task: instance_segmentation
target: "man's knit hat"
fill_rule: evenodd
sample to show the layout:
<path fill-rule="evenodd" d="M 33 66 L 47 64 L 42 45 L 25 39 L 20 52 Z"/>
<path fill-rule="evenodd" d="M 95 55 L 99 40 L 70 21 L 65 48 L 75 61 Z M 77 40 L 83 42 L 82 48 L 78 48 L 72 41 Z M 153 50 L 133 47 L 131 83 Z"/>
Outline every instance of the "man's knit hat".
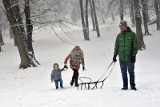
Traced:
<path fill-rule="evenodd" d="M 127 26 L 127 22 L 125 21 L 121 21 L 119 25 L 120 26 Z"/>

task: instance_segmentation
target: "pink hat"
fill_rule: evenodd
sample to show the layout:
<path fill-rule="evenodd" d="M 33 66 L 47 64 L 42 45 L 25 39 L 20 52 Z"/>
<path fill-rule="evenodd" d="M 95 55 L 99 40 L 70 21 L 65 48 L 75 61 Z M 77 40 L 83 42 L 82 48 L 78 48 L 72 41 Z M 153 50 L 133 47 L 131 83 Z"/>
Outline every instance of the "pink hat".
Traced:
<path fill-rule="evenodd" d="M 80 46 L 75 46 L 75 49 L 78 50 L 80 49 Z"/>

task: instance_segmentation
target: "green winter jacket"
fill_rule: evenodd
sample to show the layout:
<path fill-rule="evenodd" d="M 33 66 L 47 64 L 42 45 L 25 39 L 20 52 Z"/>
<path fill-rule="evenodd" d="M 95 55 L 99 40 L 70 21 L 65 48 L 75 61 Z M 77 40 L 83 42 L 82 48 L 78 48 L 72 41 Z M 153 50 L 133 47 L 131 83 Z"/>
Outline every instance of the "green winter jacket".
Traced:
<path fill-rule="evenodd" d="M 118 34 L 116 39 L 115 46 L 114 55 L 117 55 L 115 56 L 119 55 L 119 60 L 122 61 L 130 61 L 130 60 L 132 56 L 136 56 L 138 49 L 138 44 L 137 40 L 136 35 L 134 32 L 133 33 L 129 27 L 128 26 L 127 30 L 122 32 Z"/>

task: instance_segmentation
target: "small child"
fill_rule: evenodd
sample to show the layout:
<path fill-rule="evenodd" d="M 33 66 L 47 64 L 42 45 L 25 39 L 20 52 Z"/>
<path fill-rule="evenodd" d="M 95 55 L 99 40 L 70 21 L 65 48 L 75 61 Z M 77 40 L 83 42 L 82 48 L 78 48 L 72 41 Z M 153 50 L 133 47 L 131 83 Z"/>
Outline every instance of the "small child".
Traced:
<path fill-rule="evenodd" d="M 51 75 L 51 82 L 53 82 L 54 80 L 55 84 L 57 90 L 59 87 L 58 85 L 60 81 L 60 87 L 63 88 L 63 82 L 61 74 L 62 71 L 64 71 L 64 69 L 68 67 L 64 66 L 64 68 L 60 69 L 58 63 L 56 63 L 53 65 L 53 69 Z"/>

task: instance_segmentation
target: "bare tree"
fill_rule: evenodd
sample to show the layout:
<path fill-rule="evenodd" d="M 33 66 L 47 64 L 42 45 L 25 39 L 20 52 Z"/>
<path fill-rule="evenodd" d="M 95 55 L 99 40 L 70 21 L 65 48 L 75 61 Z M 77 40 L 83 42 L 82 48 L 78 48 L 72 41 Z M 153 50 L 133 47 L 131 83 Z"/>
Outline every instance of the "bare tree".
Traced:
<path fill-rule="evenodd" d="M 95 8 L 95 4 L 94 0 L 91 0 L 92 5 L 93 9 L 93 11 L 95 22 L 96 29 L 97 33 L 97 37 L 100 37 L 99 25 L 98 22 Z"/>
<path fill-rule="evenodd" d="M 5 44 L 4 43 L 2 33 L 0 28 L 0 53 L 1 51 L 1 46 Z"/>
<path fill-rule="evenodd" d="M 144 44 L 142 30 L 141 23 L 141 19 L 140 8 L 140 4 L 139 0 L 134 0 L 135 9 L 135 13 L 136 25 L 136 31 L 138 42 L 138 47 L 141 51 L 142 48 L 144 48 Z"/>
<path fill-rule="evenodd" d="M 37 66 L 37 64 L 35 60 L 36 60 L 33 56 L 28 50 L 28 45 L 26 33 L 24 28 L 24 24 L 23 24 L 21 16 L 19 7 L 18 0 L 3 0 L 3 4 L 5 8 L 7 15 L 8 20 L 10 24 L 12 30 L 16 41 L 20 56 L 21 60 L 20 68 L 24 68 L 23 69 L 33 66 L 35 66 L 33 67 Z"/>
<path fill-rule="evenodd" d="M 120 0 L 119 3 L 120 1 L 120 20 L 123 20 L 124 18 L 124 5 L 123 7 L 124 3 L 124 0 Z"/>
<path fill-rule="evenodd" d="M 86 29 L 87 39 L 89 39 L 89 28 L 88 15 L 88 10 L 89 0 L 86 0 L 85 6 L 86 4 L 85 8 L 86 6 L 85 10 L 86 8 L 85 13 L 85 17 L 86 25 Z"/>
<path fill-rule="evenodd" d="M 1 50 L 1 46 L 4 45 L 3 37 L 2 32 L 2 28 L 1 30 L 2 22 L 1 24 L 2 20 L 1 13 L 0 11 L 0 52 Z"/>
<path fill-rule="evenodd" d="M 97 30 L 96 29 L 96 25 L 95 27 L 96 23 L 95 25 L 95 19 L 93 9 L 92 2 L 89 0 L 90 7 L 91 19 L 92 19 L 93 31 Z"/>
<path fill-rule="evenodd" d="M 30 54 L 32 57 L 32 59 L 33 57 L 38 65 L 40 63 L 36 60 L 33 47 L 32 45 L 33 39 L 32 41 L 32 36 L 33 26 L 31 21 L 30 8 L 30 0 L 25 0 L 25 8 L 24 13 L 25 11 L 26 26 L 26 33 L 27 37 L 28 49 L 29 53 L 32 53 Z"/>
<path fill-rule="evenodd" d="M 141 0 L 142 2 L 142 12 L 143 16 L 144 28 L 145 32 L 144 35 L 151 35 L 149 32 L 147 23 L 149 19 L 148 16 L 149 18 L 148 14 L 148 10 L 147 6 L 148 8 L 147 1 L 149 0 Z"/>
<path fill-rule="evenodd" d="M 3 37 L 2 34 L 2 30 L 0 28 L 0 45 L 4 45 Z"/>
<path fill-rule="evenodd" d="M 157 30 L 160 30 L 160 1 L 158 0 L 153 1 L 155 2 L 155 7 L 157 22 L 156 20 L 157 24 Z"/>
<path fill-rule="evenodd" d="M 132 27 L 135 27 L 135 11 L 134 4 L 134 0 L 130 0 L 129 3 L 130 3 L 129 7 L 130 5 L 130 15 L 131 19 Z"/>
<path fill-rule="evenodd" d="M 83 0 L 79 0 L 79 3 L 80 3 L 80 10 L 81 10 L 81 21 L 82 21 L 82 29 L 83 29 L 83 34 L 84 34 L 84 40 L 89 40 L 89 35 L 88 35 L 89 33 L 88 33 L 89 31 L 87 32 L 86 23 L 85 23 L 85 19 L 84 19 L 84 8 L 83 8 Z M 89 30 L 89 29 L 88 30 Z"/>

